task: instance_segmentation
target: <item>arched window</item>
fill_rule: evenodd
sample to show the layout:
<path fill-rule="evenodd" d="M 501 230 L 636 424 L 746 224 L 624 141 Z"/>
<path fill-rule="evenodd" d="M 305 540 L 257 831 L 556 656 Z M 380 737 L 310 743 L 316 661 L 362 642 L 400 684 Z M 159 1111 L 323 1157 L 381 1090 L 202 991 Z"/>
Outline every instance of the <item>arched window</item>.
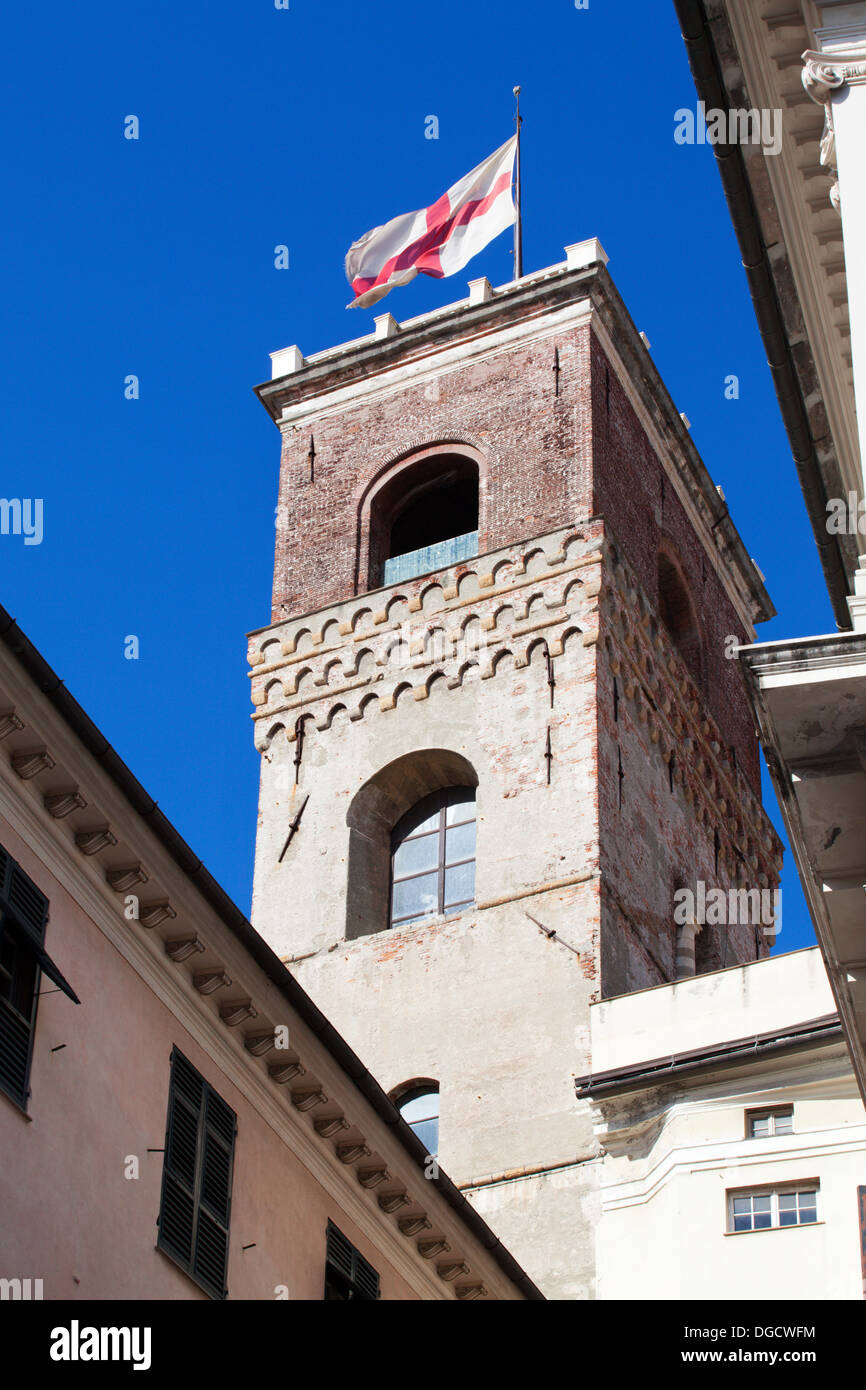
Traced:
<path fill-rule="evenodd" d="M 346 938 L 351 939 L 391 928 L 396 887 L 399 925 L 444 911 L 453 911 L 474 898 L 475 817 L 474 794 L 479 779 L 471 763 L 457 751 L 436 747 L 412 750 L 379 768 L 355 793 L 346 814 L 349 831 L 346 896 Z M 460 798 L 450 807 L 445 803 L 450 794 Z M 427 830 L 421 829 L 426 818 L 436 819 Z"/>
<path fill-rule="evenodd" d="M 699 686 L 703 684 L 703 653 L 700 629 L 692 600 L 678 567 L 668 555 L 662 553 L 659 558 L 658 571 L 659 603 L 659 615 L 694 680 Z"/>
<path fill-rule="evenodd" d="M 465 560 L 478 554 L 479 514 L 479 463 L 473 458 L 444 444 L 398 466 L 374 492 L 369 506 L 369 587 L 394 584 Z"/>
<path fill-rule="evenodd" d="M 431 1155 L 438 1153 L 439 1137 L 439 1088 L 435 1082 L 422 1082 L 403 1092 L 395 1102 L 403 1118 L 421 1141 Z"/>
<path fill-rule="evenodd" d="M 391 847 L 392 861 L 390 926 L 404 926 L 431 915 L 453 913 L 474 902 L 476 826 L 475 792 L 473 787 L 450 787 L 427 796 L 401 818 L 392 832 Z"/>

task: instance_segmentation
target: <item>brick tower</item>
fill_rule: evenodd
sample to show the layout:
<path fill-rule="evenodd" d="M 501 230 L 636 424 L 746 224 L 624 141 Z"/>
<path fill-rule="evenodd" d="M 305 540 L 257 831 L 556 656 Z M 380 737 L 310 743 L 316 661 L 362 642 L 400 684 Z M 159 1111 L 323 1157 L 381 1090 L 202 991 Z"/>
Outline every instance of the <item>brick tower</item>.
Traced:
<path fill-rule="evenodd" d="M 255 725 L 262 772 L 252 920 L 395 1100 L 447 1171 L 550 1297 L 592 1297 L 597 1148 L 586 1106 L 575 1102 L 573 1076 L 589 1072 L 589 1002 L 752 959 L 770 948 L 761 926 L 677 924 L 673 898 L 678 887 L 748 889 L 778 885 L 780 845 L 760 805 L 758 749 L 734 647 L 774 612 L 761 580 L 610 278 L 598 242 L 568 247 L 566 262 L 493 291 L 486 280 L 472 282 L 468 299 L 400 325 L 383 314 L 373 335 L 305 359 L 295 347 L 274 355 L 274 378 L 257 392 L 283 435 L 272 622 L 249 639 Z"/>

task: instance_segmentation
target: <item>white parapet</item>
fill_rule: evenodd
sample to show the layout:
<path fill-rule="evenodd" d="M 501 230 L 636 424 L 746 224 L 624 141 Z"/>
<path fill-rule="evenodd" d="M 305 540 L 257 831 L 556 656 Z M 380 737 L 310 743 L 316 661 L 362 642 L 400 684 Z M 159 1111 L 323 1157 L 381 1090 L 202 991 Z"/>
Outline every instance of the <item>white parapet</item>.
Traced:
<path fill-rule="evenodd" d="M 607 264 L 609 259 L 600 242 L 597 238 L 593 238 L 564 247 L 566 254 L 566 261 L 568 269 L 581 269 L 597 263 Z"/>
<path fill-rule="evenodd" d="M 483 277 L 468 282 L 469 294 L 469 301 L 470 305 L 485 303 L 489 301 L 493 298 L 493 289 L 487 277 Z"/>
<path fill-rule="evenodd" d="M 375 325 L 375 339 L 385 339 L 393 337 L 399 332 L 400 325 L 390 312 L 375 317 L 374 321 Z"/>
<path fill-rule="evenodd" d="M 272 381 L 300 370 L 306 365 L 306 360 L 298 347 L 294 345 L 270 354 L 272 366 Z"/>

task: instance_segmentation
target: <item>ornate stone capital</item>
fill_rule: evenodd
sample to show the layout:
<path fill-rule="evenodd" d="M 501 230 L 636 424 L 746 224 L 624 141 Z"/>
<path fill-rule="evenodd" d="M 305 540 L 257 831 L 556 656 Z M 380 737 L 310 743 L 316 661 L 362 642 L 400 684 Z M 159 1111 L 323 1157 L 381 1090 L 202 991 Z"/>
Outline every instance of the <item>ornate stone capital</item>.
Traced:
<path fill-rule="evenodd" d="M 866 49 L 860 46 L 849 52 L 841 51 L 833 53 L 807 50 L 802 54 L 804 69 L 802 75 L 803 86 L 808 94 L 817 104 L 826 106 L 832 97 L 832 93 L 848 83 L 866 82 Z"/>
<path fill-rule="evenodd" d="M 803 64 L 802 81 L 807 93 L 816 104 L 823 106 L 825 114 L 825 123 L 820 145 L 820 162 L 834 180 L 829 193 L 830 201 L 836 212 L 841 214 L 840 192 L 836 166 L 836 143 L 833 106 L 833 94 L 849 83 L 866 83 L 866 48 L 859 46 L 850 51 L 822 52 L 807 50 L 802 55 Z"/>

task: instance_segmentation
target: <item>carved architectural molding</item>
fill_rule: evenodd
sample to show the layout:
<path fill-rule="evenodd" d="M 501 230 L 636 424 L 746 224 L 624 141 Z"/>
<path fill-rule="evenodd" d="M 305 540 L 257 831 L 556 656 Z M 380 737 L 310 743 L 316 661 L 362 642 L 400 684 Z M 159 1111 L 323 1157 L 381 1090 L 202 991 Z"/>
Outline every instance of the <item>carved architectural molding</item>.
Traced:
<path fill-rule="evenodd" d="M 355 722 L 394 709 L 401 698 L 427 699 L 435 685 L 447 691 L 459 688 L 467 678 L 491 679 L 501 670 L 522 669 L 549 651 L 551 658 L 561 656 L 567 642 L 593 643 L 596 636 L 603 532 L 600 523 L 591 520 L 376 593 L 374 602 L 365 594 L 302 619 L 278 623 L 254 636 L 250 652 L 256 747 L 265 754 L 279 732 L 289 744 L 297 741 L 300 722 L 309 718 L 315 731 L 325 733 L 339 714 Z"/>
<path fill-rule="evenodd" d="M 824 108 L 825 122 L 820 145 L 820 162 L 834 180 L 829 193 L 831 204 L 837 212 L 841 214 L 840 192 L 836 162 L 836 143 L 832 96 L 845 86 L 866 83 L 866 48 L 858 47 L 850 52 L 825 53 L 809 50 L 802 54 L 804 66 L 802 76 L 804 89 L 813 101 Z"/>
<path fill-rule="evenodd" d="M 196 934 L 185 937 L 167 940 L 164 947 L 166 954 L 177 964 L 182 963 L 195 954 L 203 953 L 206 947 Z"/>
<path fill-rule="evenodd" d="M 51 770 L 55 765 L 54 760 L 45 748 L 41 748 L 12 755 L 11 762 L 13 769 L 22 780 L 29 780 L 46 770 Z"/>
<path fill-rule="evenodd" d="M 14 710 L 7 710 L 0 713 L 0 740 L 4 739 L 13 732 L 16 732 L 24 727 L 24 723 Z"/>
<path fill-rule="evenodd" d="M 270 1064 L 268 1068 L 269 1077 L 277 1084 L 284 1085 L 294 1078 L 305 1075 L 306 1070 L 300 1062 L 296 1060 Z M 316 1122 L 317 1131 L 321 1136 L 323 1132 L 319 1127 L 320 1122 Z"/>
<path fill-rule="evenodd" d="M 115 846 L 118 842 L 116 837 L 107 825 L 77 832 L 75 836 L 75 842 L 80 851 L 87 856 L 93 856 L 107 848 Z"/>
<path fill-rule="evenodd" d="M 350 1125 L 344 1116 L 338 1115 L 333 1117 L 322 1117 L 314 1120 L 313 1122 L 316 1133 L 322 1138 L 327 1139 L 338 1133 L 349 1129 Z"/>
<path fill-rule="evenodd" d="M 220 1006 L 219 1014 L 224 1024 L 232 1029 L 248 1019 L 254 1019 L 257 1015 L 257 1011 L 249 999 L 228 1002 Z"/>
<path fill-rule="evenodd" d="M 106 870 L 106 878 L 109 884 L 116 893 L 126 893 L 137 884 L 148 882 L 148 875 L 141 865 L 137 863 L 125 867 Z"/>
<path fill-rule="evenodd" d="M 63 819 L 74 810 L 86 808 L 87 801 L 76 787 L 67 791 L 48 794 L 44 797 L 45 808 L 54 819 Z"/>
<path fill-rule="evenodd" d="M 164 921 L 176 918 L 176 912 L 167 900 L 159 900 L 141 906 L 139 912 L 139 919 L 142 926 L 148 929 L 152 929 L 158 926 Z"/>
<path fill-rule="evenodd" d="M 256 1057 L 262 1057 L 275 1048 L 277 1036 L 276 1029 L 264 1033 L 247 1034 L 244 1038 L 244 1045 L 246 1050 Z"/>
<path fill-rule="evenodd" d="M 804 66 L 802 78 L 804 89 L 818 105 L 826 105 L 832 98 L 832 94 L 846 84 L 856 84 L 866 82 L 866 46 L 859 45 L 848 52 L 842 51 L 830 53 L 807 50 L 802 55 Z"/>

